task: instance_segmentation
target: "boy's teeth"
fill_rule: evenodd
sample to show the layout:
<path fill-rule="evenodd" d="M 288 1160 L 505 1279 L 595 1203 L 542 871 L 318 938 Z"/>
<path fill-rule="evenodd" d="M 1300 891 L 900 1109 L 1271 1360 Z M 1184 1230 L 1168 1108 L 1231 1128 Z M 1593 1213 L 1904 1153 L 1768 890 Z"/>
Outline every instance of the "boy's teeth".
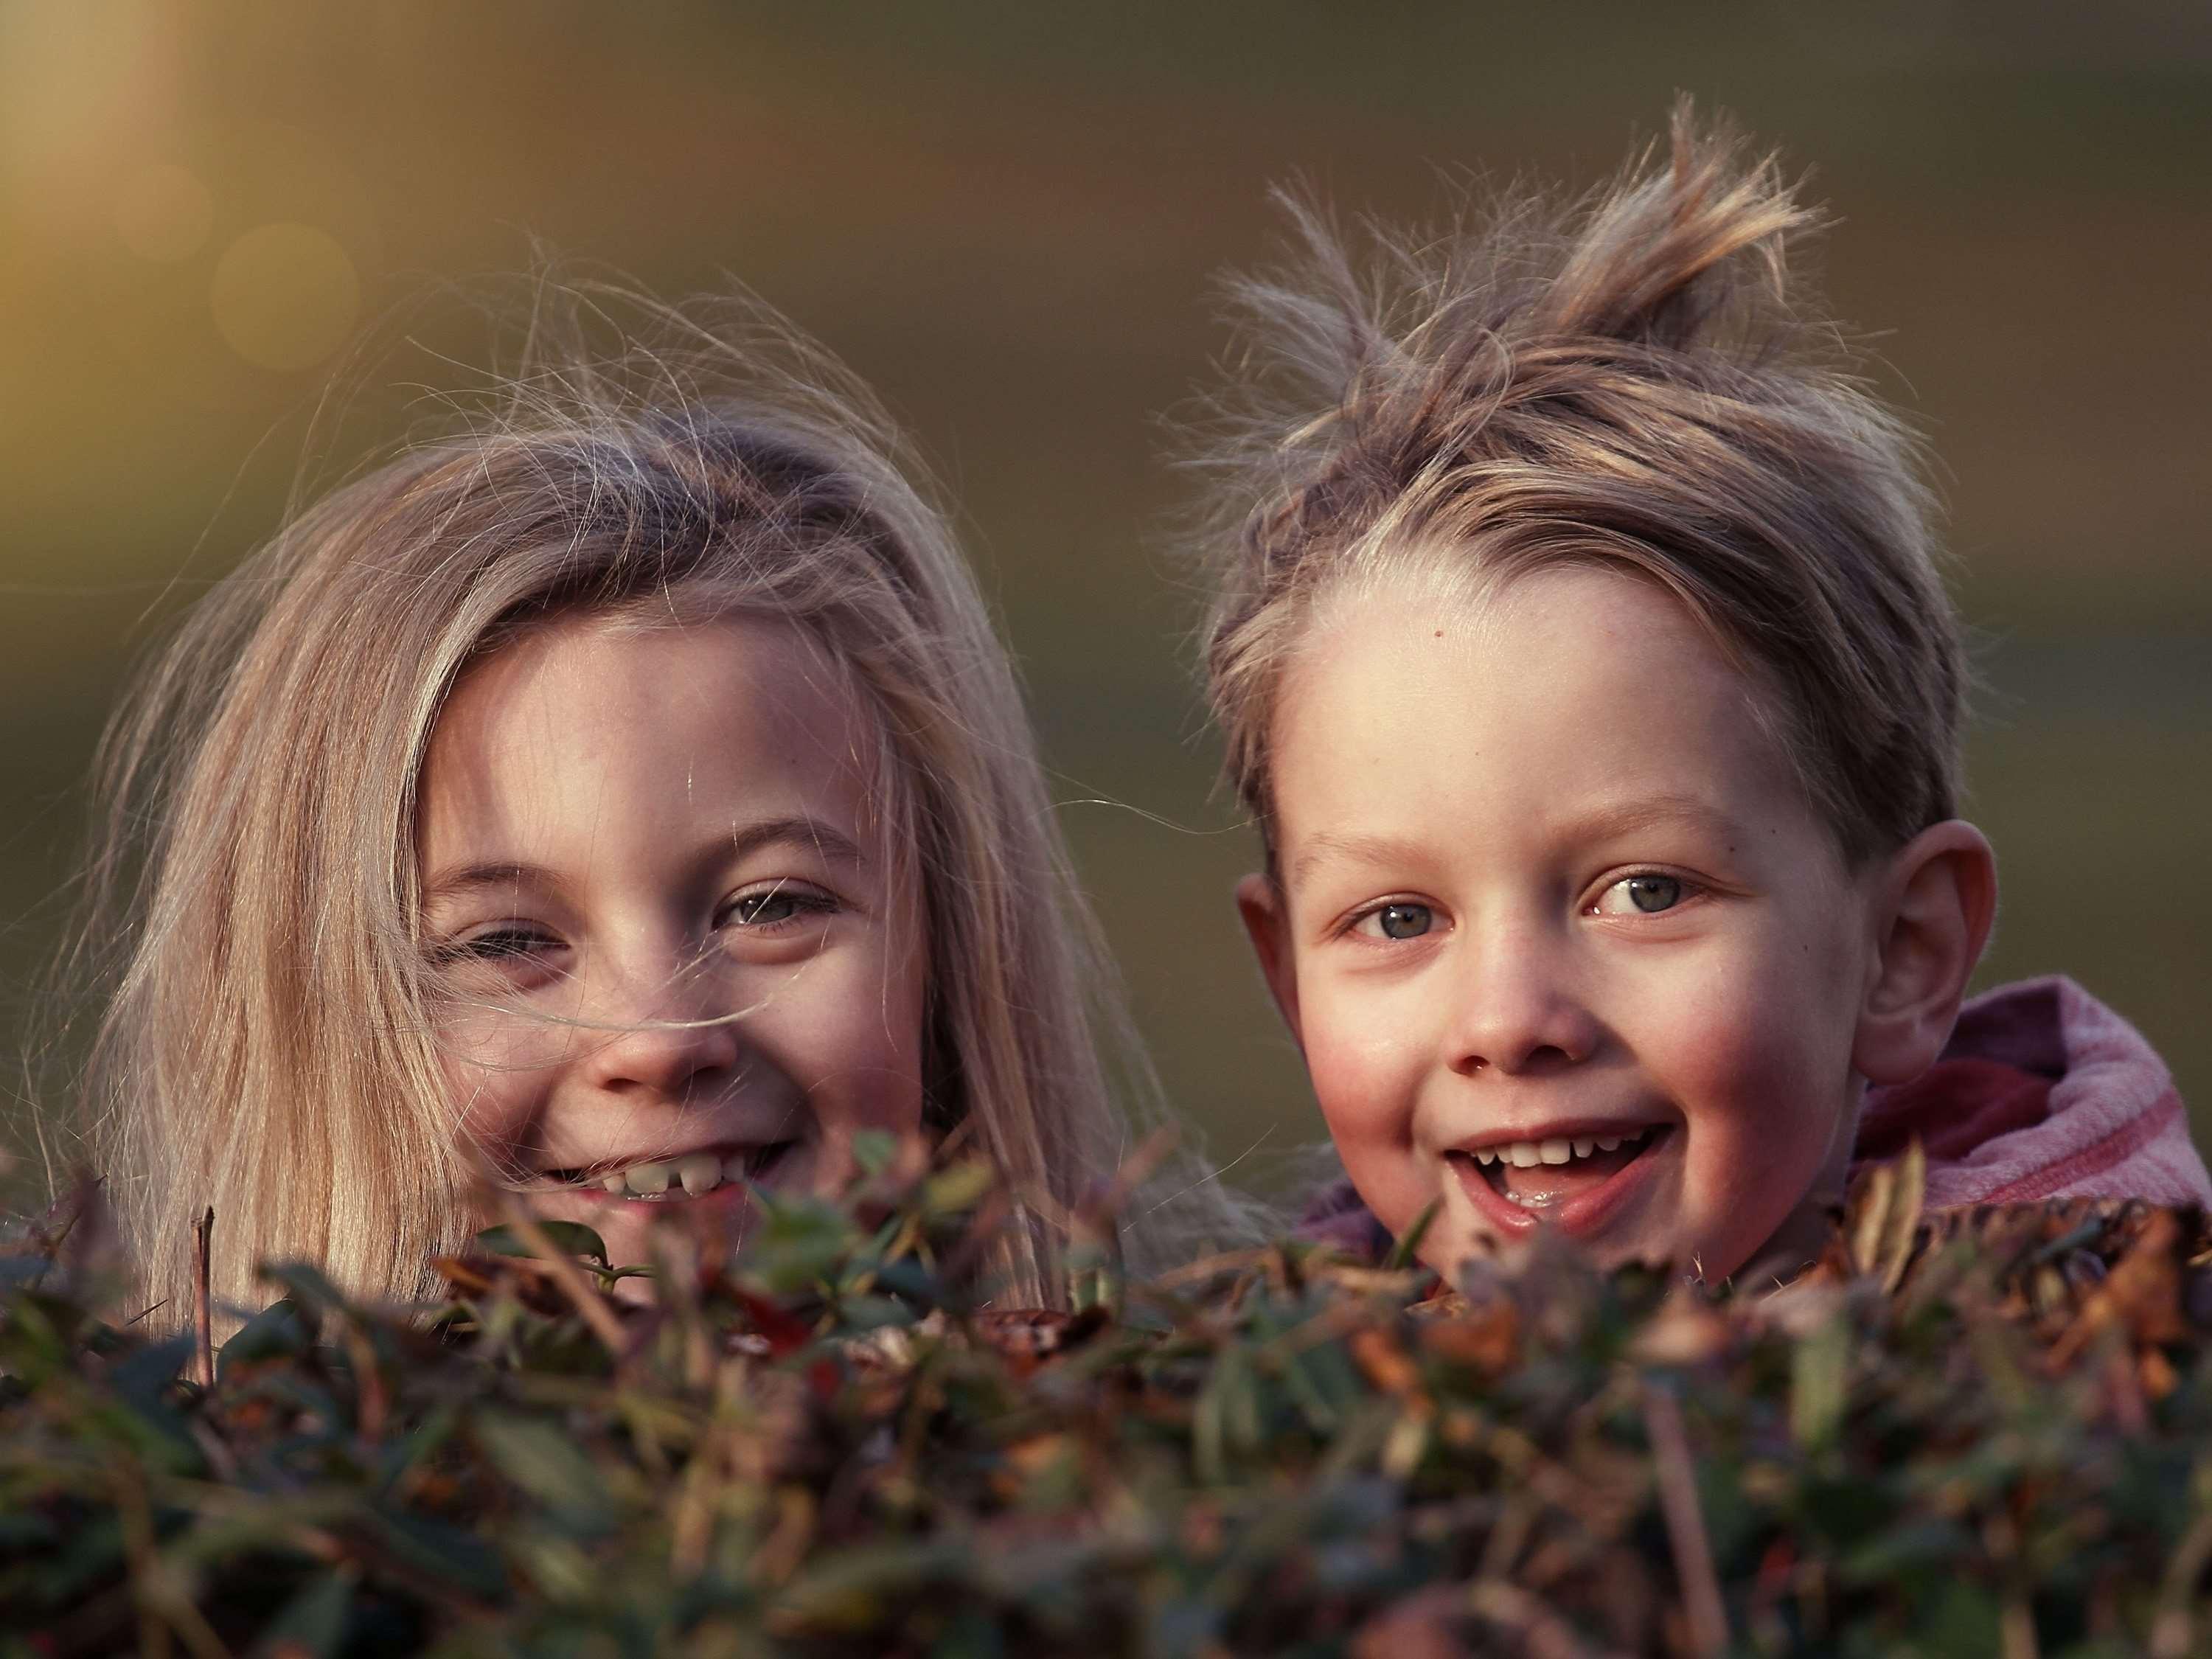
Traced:
<path fill-rule="evenodd" d="M 696 1196 L 713 1189 L 722 1182 L 722 1158 L 709 1152 L 690 1155 L 678 1161 L 675 1166 L 678 1178 L 687 1194 Z"/>
<path fill-rule="evenodd" d="M 1645 1139 L 1650 1129 L 1640 1128 L 1622 1135 L 1550 1139 L 1498 1144 L 1475 1150 L 1473 1155 L 1480 1164 L 1497 1164 L 1520 1169 L 1565 1164 L 1576 1158 L 1589 1158 L 1600 1152 L 1611 1152 Z"/>

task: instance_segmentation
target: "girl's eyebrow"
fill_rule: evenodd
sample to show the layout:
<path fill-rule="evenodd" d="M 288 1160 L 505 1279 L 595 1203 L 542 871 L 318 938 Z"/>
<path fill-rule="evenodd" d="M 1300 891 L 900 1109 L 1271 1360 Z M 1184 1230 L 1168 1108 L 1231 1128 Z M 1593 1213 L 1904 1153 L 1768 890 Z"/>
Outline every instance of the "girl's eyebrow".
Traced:
<path fill-rule="evenodd" d="M 832 862 L 862 867 L 869 862 L 862 849 L 853 839 L 826 823 L 809 816 L 799 815 L 762 820 L 748 825 L 733 826 L 726 848 L 719 840 L 714 845 L 715 853 L 731 852 L 740 858 L 778 844 L 795 844 L 811 848 Z"/>
<path fill-rule="evenodd" d="M 702 862 L 742 859 L 776 845 L 799 846 L 812 850 L 830 862 L 864 869 L 869 861 L 860 848 L 850 836 L 817 818 L 798 814 L 733 825 L 727 839 L 716 837 L 699 850 Z M 513 890 L 529 884 L 557 889 L 563 884 L 556 873 L 544 866 L 520 861 L 490 861 L 465 865 L 439 872 L 423 885 L 425 901 L 490 888 Z"/>
<path fill-rule="evenodd" d="M 428 900 L 486 888 L 517 889 L 529 884 L 555 884 L 551 872 L 535 865 L 512 861 L 480 863 L 456 867 L 439 872 L 423 884 L 423 897 Z"/>

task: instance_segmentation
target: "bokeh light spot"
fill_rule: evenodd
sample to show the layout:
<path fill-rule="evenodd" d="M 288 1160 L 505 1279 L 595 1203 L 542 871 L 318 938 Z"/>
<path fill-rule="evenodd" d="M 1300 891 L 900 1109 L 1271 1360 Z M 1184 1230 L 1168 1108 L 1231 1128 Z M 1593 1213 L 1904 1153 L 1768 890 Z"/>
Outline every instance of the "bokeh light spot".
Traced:
<path fill-rule="evenodd" d="M 264 224 L 241 235 L 224 252 L 214 272 L 210 300 L 216 328 L 240 356 L 259 367 L 287 372 L 307 368 L 328 357 L 346 339 L 358 313 L 362 289 L 353 262 L 341 244 L 325 231 L 301 222 Z"/>
<path fill-rule="evenodd" d="M 125 184 L 114 205 L 114 224 L 123 242 L 131 252 L 148 260 L 171 264 L 188 258 L 204 246 L 214 224 L 214 199 L 207 186 L 189 169 L 173 164 L 158 164 L 137 173 Z"/>

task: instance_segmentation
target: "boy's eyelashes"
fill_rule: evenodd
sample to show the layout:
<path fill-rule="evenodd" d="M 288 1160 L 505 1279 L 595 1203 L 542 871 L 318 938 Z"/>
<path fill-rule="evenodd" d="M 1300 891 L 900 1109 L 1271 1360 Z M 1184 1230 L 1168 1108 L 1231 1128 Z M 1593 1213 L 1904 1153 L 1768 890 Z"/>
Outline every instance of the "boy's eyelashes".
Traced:
<path fill-rule="evenodd" d="M 1576 907 L 1577 915 L 1635 919 L 1674 912 L 1714 890 L 1711 884 L 1673 870 L 1649 867 L 1613 875 L 1595 887 Z M 1428 901 L 1410 897 L 1395 897 L 1364 905 L 1342 918 L 1328 930 L 1331 937 L 1353 936 L 1378 943 L 1413 941 L 1435 933 L 1449 926 L 1449 919 Z"/>
<path fill-rule="evenodd" d="M 1436 927 L 1437 919 L 1432 906 L 1417 901 L 1395 900 L 1367 908 L 1353 917 L 1346 931 L 1382 940 L 1408 940 L 1427 935 Z"/>
<path fill-rule="evenodd" d="M 1661 915 L 1679 908 L 1710 890 L 1706 885 L 1674 872 L 1659 869 L 1632 871 L 1614 878 L 1604 884 L 1582 908 L 1585 915 L 1629 917 Z"/>

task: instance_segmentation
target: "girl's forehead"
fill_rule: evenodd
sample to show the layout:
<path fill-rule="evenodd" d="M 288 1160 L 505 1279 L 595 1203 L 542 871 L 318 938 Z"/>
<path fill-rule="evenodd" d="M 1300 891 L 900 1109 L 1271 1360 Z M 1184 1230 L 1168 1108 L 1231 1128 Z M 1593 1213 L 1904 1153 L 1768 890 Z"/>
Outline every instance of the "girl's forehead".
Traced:
<path fill-rule="evenodd" d="M 417 839 L 427 865 L 433 845 L 462 842 L 577 843 L 633 824 L 689 834 L 708 821 L 777 814 L 841 819 L 841 832 L 858 841 L 876 838 L 881 734 L 871 708 L 851 679 L 803 629 L 751 616 L 647 629 L 588 616 L 555 622 L 503 647 L 471 667 L 455 687 L 432 732 L 423 769 Z"/>

